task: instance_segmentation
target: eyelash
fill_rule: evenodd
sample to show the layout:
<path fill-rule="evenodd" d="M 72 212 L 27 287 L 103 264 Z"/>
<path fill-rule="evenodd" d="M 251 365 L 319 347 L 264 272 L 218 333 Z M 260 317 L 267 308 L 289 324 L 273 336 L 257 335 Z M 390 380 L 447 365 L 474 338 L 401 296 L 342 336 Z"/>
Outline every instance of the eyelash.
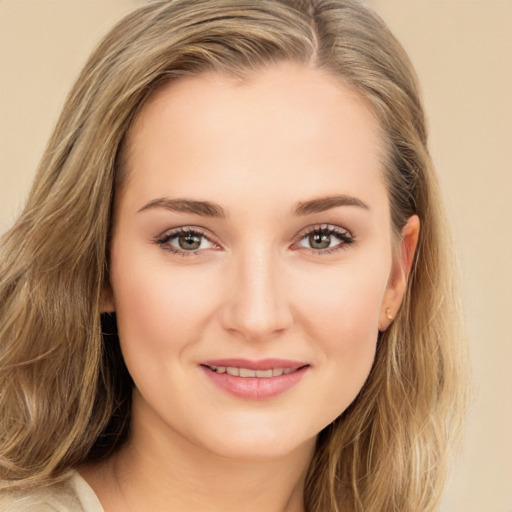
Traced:
<path fill-rule="evenodd" d="M 305 232 L 300 236 L 299 242 L 311 236 L 317 235 L 322 236 L 333 236 L 341 241 L 338 245 L 324 249 L 302 248 L 311 251 L 314 255 L 330 254 L 339 250 L 345 249 L 350 245 L 355 243 L 355 238 L 351 233 L 346 230 L 332 226 L 326 225 L 321 226 L 319 225 L 312 228 Z M 195 256 L 200 254 L 206 249 L 198 249 L 191 251 L 187 251 L 179 249 L 169 244 L 169 242 L 181 236 L 191 235 L 197 237 L 203 237 L 211 243 L 218 245 L 213 241 L 204 233 L 198 229 L 186 228 L 180 228 L 166 233 L 163 236 L 155 240 L 156 244 L 160 245 L 163 250 L 185 257 L 190 256 Z"/>

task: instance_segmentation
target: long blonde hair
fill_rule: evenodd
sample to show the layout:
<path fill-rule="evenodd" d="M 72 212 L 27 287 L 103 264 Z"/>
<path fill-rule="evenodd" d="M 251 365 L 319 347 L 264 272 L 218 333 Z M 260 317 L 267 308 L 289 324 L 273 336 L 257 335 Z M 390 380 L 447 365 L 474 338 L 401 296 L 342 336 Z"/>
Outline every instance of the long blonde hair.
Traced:
<path fill-rule="evenodd" d="M 364 96 L 381 122 L 388 151 L 385 167 L 394 231 L 399 234 L 408 217 L 416 212 L 421 221 L 421 234 L 404 303 L 390 329 L 380 335 L 375 364 L 365 385 L 351 406 L 319 435 L 317 449 L 309 469 L 304 498 L 308 512 L 386 512 L 394 510 L 413 512 L 436 510 L 444 478 L 447 455 L 460 426 L 466 400 L 466 358 L 461 328 L 452 249 L 437 181 L 428 151 L 425 122 L 414 71 L 403 49 L 376 14 L 356 0 L 156 0 L 128 15 L 107 35 L 90 58 L 71 91 L 39 167 L 29 198 L 19 219 L 1 241 L 0 260 L 0 487 L 22 488 L 56 482 L 71 466 L 109 456 L 123 443 L 129 429 L 131 384 L 114 336 L 102 333 L 100 295 L 108 284 L 108 251 L 114 193 L 123 184 L 123 140 L 146 99 L 164 82 L 213 70 L 241 77 L 284 59 L 328 71 Z"/>

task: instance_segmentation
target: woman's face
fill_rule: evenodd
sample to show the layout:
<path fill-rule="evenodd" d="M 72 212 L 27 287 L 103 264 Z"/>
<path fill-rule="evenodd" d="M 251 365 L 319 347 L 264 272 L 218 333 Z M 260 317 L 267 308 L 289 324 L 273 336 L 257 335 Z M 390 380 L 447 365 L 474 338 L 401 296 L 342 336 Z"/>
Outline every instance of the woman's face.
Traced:
<path fill-rule="evenodd" d="M 129 133 L 126 161 L 128 180 L 118 195 L 110 264 L 112 293 L 105 297 L 105 310 L 116 310 L 123 355 L 135 383 L 134 420 L 141 427 L 134 432 L 155 432 L 181 443 L 191 443 L 215 454 L 244 459 L 277 457 L 314 442 L 315 436 L 347 408 L 363 386 L 374 360 L 379 328 L 385 330 L 399 306 L 405 284 L 406 258 L 392 259 L 392 236 L 388 199 L 383 176 L 380 126 L 362 99 L 328 74 L 290 64 L 283 64 L 259 72 L 243 83 L 216 73 L 180 80 L 158 91 L 145 107 Z M 408 230 L 402 245 L 412 244 Z"/>

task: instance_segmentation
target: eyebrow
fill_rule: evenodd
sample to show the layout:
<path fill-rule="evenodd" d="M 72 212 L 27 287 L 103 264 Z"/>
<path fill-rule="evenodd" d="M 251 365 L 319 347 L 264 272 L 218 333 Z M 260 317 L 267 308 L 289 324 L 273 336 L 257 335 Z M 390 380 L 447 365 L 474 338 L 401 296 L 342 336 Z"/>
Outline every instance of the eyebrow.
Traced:
<path fill-rule="evenodd" d="M 226 216 L 222 207 L 214 203 L 207 201 L 200 201 L 182 198 L 177 199 L 163 198 L 159 198 L 151 201 L 141 208 L 138 212 L 142 212 L 154 208 L 161 208 L 180 213 L 190 213 L 206 217 L 225 218 Z"/>
<path fill-rule="evenodd" d="M 182 198 L 173 199 L 169 198 L 159 198 L 149 202 L 137 212 L 141 212 L 156 208 L 161 208 L 179 213 L 189 213 L 205 217 L 222 218 L 227 218 L 224 209 L 218 204 L 208 201 L 201 201 Z M 292 209 L 293 216 L 305 216 L 310 214 L 323 212 L 341 206 L 353 206 L 369 210 L 371 209 L 367 204 L 358 198 L 350 195 L 341 194 L 319 198 L 297 203 Z"/>
<path fill-rule="evenodd" d="M 315 213 L 319 213 L 330 209 L 342 206 L 354 206 L 362 208 L 366 210 L 370 210 L 369 206 L 359 198 L 348 195 L 343 194 L 337 195 L 329 196 L 298 203 L 292 211 L 294 216 L 303 216 Z"/>

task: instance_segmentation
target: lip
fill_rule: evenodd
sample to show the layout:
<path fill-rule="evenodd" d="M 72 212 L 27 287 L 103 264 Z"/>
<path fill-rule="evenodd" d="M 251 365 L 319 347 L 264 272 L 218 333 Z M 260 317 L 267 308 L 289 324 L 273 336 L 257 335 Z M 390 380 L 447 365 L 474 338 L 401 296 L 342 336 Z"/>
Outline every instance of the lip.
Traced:
<path fill-rule="evenodd" d="M 247 400 L 263 400 L 275 397 L 291 389 L 299 382 L 311 366 L 305 362 L 271 358 L 256 361 L 237 358 L 204 361 L 200 363 L 200 368 L 213 384 L 232 395 Z M 210 369 L 211 366 L 220 367 L 237 367 L 255 370 L 264 370 L 272 368 L 295 369 L 294 372 L 273 377 L 242 377 L 230 375 L 226 373 L 218 373 Z"/>
<path fill-rule="evenodd" d="M 204 361 L 200 363 L 201 365 L 221 367 L 239 367 L 254 370 L 265 370 L 271 368 L 284 368 L 288 369 L 293 368 L 299 368 L 308 364 L 308 363 L 301 361 L 288 360 L 276 358 L 268 358 L 256 361 L 240 358 L 230 358 L 226 359 L 220 359 Z"/>

